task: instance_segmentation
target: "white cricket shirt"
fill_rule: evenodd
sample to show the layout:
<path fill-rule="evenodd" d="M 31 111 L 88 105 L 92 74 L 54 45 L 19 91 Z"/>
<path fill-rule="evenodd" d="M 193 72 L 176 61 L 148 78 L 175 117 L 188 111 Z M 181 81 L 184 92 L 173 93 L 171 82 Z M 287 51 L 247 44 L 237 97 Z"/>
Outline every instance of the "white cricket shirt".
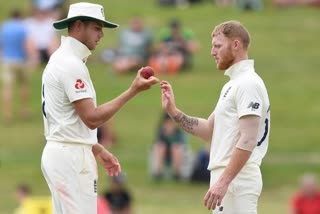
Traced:
<path fill-rule="evenodd" d="M 219 100 L 214 110 L 214 126 L 210 152 L 210 159 L 208 167 L 209 170 L 227 166 L 230 160 L 232 152 L 236 144 L 240 137 L 239 126 L 239 120 L 242 116 L 249 115 L 258 115 L 261 119 L 257 140 L 257 145 L 253 151 L 247 163 L 253 163 L 260 164 L 267 151 L 269 141 L 270 121 L 270 105 L 267 90 L 262 79 L 257 74 L 254 69 L 254 60 L 243 60 L 231 66 L 224 74 L 230 76 L 230 81 L 225 84 L 221 92 Z"/>
<path fill-rule="evenodd" d="M 77 40 L 71 37 L 62 37 L 60 46 L 57 50 L 51 57 L 44 71 L 42 78 L 42 105 L 44 124 L 44 128 L 45 136 L 47 141 L 53 141 L 75 143 L 93 144 L 97 143 L 97 131 L 89 129 L 84 123 L 76 112 L 72 105 L 72 102 L 86 98 L 92 98 L 96 105 L 96 97 L 95 90 L 92 83 L 89 72 L 85 64 L 87 58 L 91 53 L 89 49 L 83 44 Z"/>

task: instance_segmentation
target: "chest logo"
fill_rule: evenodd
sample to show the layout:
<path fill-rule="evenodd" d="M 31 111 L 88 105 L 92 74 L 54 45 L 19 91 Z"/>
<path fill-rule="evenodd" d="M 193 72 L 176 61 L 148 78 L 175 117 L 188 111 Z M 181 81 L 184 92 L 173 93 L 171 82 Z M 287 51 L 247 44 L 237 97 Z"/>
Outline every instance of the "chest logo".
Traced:
<path fill-rule="evenodd" d="M 77 79 L 75 84 L 75 88 L 78 89 L 82 89 L 86 86 L 85 85 L 81 79 Z"/>

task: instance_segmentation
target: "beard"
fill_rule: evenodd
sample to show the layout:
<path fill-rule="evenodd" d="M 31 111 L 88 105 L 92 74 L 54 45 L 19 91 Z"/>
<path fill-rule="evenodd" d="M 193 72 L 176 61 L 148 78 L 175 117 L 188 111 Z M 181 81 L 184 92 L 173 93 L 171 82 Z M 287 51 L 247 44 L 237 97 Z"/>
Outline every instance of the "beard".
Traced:
<path fill-rule="evenodd" d="M 231 47 L 229 47 L 221 56 L 219 62 L 217 64 L 217 69 L 220 70 L 227 70 L 233 63 L 235 58 L 231 50 Z"/>

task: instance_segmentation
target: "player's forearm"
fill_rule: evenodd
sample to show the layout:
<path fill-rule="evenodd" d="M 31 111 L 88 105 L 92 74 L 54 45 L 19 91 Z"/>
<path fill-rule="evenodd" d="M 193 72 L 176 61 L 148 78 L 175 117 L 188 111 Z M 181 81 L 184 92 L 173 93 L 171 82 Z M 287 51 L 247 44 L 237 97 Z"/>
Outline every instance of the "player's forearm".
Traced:
<path fill-rule="evenodd" d="M 120 95 L 114 99 L 97 107 L 95 111 L 95 113 L 94 127 L 98 127 L 107 121 L 117 112 L 130 100 L 137 94 L 136 92 L 130 89 L 128 89 Z"/>
<path fill-rule="evenodd" d="M 209 121 L 205 119 L 196 117 L 192 117 L 187 115 L 181 111 L 177 109 L 174 113 L 170 114 L 171 117 L 181 128 L 187 132 L 200 138 L 207 142 L 210 142 L 212 137 L 212 128 L 210 128 Z"/>
<path fill-rule="evenodd" d="M 99 155 L 104 149 L 104 147 L 100 144 L 96 143 L 98 144 L 94 144 L 92 147 L 92 151 L 95 157 Z"/>
<path fill-rule="evenodd" d="M 231 182 L 241 170 L 248 160 L 252 152 L 244 150 L 238 148 L 234 148 L 234 150 L 233 152 L 229 163 L 222 174 L 219 179 L 220 181 L 225 183 L 225 184 L 229 185 Z"/>

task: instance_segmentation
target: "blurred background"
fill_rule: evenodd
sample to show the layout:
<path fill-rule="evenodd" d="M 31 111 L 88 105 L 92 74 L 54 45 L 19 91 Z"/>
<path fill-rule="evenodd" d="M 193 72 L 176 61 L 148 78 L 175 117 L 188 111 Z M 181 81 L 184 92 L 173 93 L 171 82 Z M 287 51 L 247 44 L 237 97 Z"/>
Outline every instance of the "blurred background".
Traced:
<path fill-rule="evenodd" d="M 105 36 L 89 59 L 87 63 L 97 94 L 98 105 L 111 100 L 129 87 L 139 67 L 149 65 L 155 66 L 158 78 L 170 81 L 174 88 L 177 106 L 190 115 L 207 118 L 213 111 L 223 85 L 228 79 L 222 72 L 217 70 L 215 63 L 210 54 L 211 46 L 211 33 L 215 25 L 227 20 L 239 20 L 249 29 L 252 39 L 248 57 L 255 60 L 256 71 L 263 78 L 268 89 L 271 105 L 271 132 L 268 152 L 262 164 L 264 187 L 259 203 L 259 214 L 279 214 L 290 213 L 294 203 L 293 199 L 303 186 L 316 190 L 320 176 L 320 104 L 319 93 L 320 65 L 319 56 L 320 12 L 319 1 L 289 0 L 216 0 L 173 1 L 169 0 L 95 1 L 87 1 L 104 5 L 106 18 L 121 25 L 115 30 L 105 29 Z M 180 148 L 165 153 L 165 158 L 158 158 L 160 149 L 158 145 L 163 136 L 158 132 L 161 128 L 163 115 L 161 108 L 159 87 L 157 86 L 139 95 L 131 101 L 99 131 L 100 142 L 119 158 L 122 165 L 123 174 L 117 178 L 111 179 L 100 168 L 98 187 L 99 194 L 109 207 L 104 213 L 145 213 L 191 214 L 210 213 L 203 205 L 203 198 L 209 186 L 207 173 L 202 166 L 206 164 L 208 146 L 200 140 L 184 133 L 179 133 Z M 27 64 L 22 66 L 22 74 L 8 79 L 5 66 L 1 66 L 1 80 L 0 160 L 0 214 L 14 213 L 24 199 L 25 195 L 32 195 L 33 203 L 41 209 L 28 214 L 50 214 L 50 209 L 47 198 L 50 194 L 40 168 L 41 153 L 45 143 L 44 139 L 41 106 L 41 76 L 48 57 L 59 45 L 61 35 L 66 35 L 66 31 L 56 32 L 51 27 L 52 21 L 66 16 L 69 4 L 78 1 L 48 1 L 13 0 L 1 2 L 0 13 L 1 30 L 12 18 L 19 19 L 21 13 L 21 29 L 19 38 L 25 42 L 24 46 L 27 54 Z M 172 41 L 172 28 L 178 27 L 187 47 L 179 53 Z M 12 47 L 18 43 L 10 44 L 12 37 L 0 36 L 1 63 L 9 59 L 4 57 L 6 44 Z"/>

